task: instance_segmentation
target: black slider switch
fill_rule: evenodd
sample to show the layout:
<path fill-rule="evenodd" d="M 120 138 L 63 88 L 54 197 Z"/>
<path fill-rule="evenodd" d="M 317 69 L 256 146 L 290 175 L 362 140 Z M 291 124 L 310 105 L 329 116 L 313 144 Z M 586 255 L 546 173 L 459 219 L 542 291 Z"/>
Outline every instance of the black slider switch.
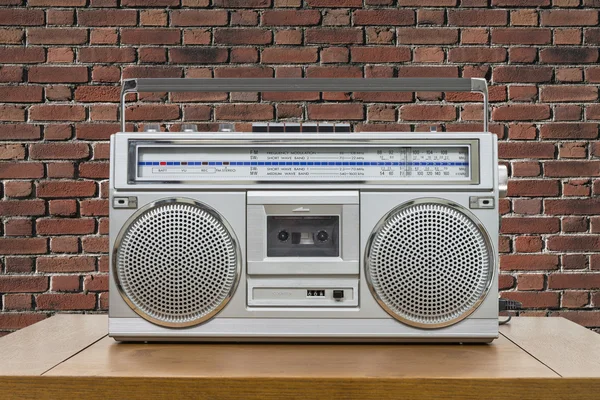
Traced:
<path fill-rule="evenodd" d="M 336 300 L 342 300 L 344 297 L 344 291 L 342 290 L 333 290 L 333 298 Z"/>

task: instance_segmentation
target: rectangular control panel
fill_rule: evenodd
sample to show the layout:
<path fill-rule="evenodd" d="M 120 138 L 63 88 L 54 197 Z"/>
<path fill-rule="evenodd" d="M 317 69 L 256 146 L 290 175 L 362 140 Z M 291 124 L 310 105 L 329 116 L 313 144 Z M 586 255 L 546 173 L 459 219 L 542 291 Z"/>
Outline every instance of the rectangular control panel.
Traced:
<path fill-rule="evenodd" d="M 278 182 L 283 181 L 308 181 L 312 182 L 333 181 L 372 181 L 382 183 L 389 181 L 403 181 L 475 183 L 478 177 L 477 142 L 458 143 L 449 141 L 447 143 L 398 145 L 386 147 L 343 147 L 339 146 L 325 147 L 296 147 L 274 146 L 220 147 L 141 144 L 135 146 L 135 175 L 134 180 L 139 182 L 170 181 L 239 182 L 250 181 Z"/>

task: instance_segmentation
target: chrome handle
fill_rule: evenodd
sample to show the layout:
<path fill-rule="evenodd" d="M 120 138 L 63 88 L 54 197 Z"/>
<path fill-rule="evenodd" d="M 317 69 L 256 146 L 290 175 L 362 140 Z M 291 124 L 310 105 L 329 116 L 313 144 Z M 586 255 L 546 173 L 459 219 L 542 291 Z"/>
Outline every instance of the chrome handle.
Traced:
<path fill-rule="evenodd" d="M 489 114 L 488 109 L 488 90 L 486 80 L 481 78 L 343 78 L 335 79 L 313 78 L 224 78 L 204 79 L 172 78 L 136 78 L 123 80 L 121 91 L 121 119 L 122 131 L 125 131 L 126 122 L 125 117 L 125 98 L 128 93 L 153 92 L 305 92 L 309 91 L 328 92 L 403 92 L 432 91 L 477 92 L 483 94 L 484 110 L 484 131 L 488 131 Z"/>

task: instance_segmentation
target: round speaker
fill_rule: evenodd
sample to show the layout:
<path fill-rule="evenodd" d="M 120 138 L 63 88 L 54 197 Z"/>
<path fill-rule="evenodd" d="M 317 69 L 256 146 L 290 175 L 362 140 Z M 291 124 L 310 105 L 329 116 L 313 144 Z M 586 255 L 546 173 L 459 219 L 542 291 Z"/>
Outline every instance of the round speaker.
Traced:
<path fill-rule="evenodd" d="M 381 306 L 392 316 L 403 323 L 420 328 L 438 328 L 451 325 L 467 317 L 480 305 L 489 289 L 493 278 L 494 264 L 493 250 L 489 236 L 481 224 L 471 212 L 461 206 L 442 199 L 430 198 L 408 202 L 390 211 L 376 226 L 368 242 L 365 262 L 367 282 L 371 291 Z"/>
<path fill-rule="evenodd" d="M 241 259 L 239 247 L 234 234 L 229 226 L 214 209 L 193 200 L 179 198 L 162 200 L 149 204 L 136 212 L 125 224 L 116 240 L 113 255 L 113 271 L 121 296 L 138 315 L 158 325 L 169 327 L 185 327 L 195 325 L 212 318 L 226 305 L 236 288 L 240 273 Z"/>

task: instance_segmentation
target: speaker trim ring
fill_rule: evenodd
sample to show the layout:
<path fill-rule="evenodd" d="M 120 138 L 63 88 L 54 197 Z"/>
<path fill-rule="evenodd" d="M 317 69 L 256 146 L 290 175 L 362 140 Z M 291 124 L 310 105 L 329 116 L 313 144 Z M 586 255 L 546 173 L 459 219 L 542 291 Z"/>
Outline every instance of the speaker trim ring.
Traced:
<path fill-rule="evenodd" d="M 121 297 L 130 308 L 134 312 L 143 319 L 159 326 L 170 328 L 185 328 L 200 325 L 215 317 L 229 302 L 236 291 L 241 279 L 242 259 L 242 254 L 238 239 L 232 227 L 222 215 L 212 207 L 199 201 L 185 197 L 169 197 L 150 202 L 141 207 L 128 218 L 122 226 L 115 240 L 112 250 L 112 263 L 111 270 L 116 287 Z M 175 203 L 181 203 L 199 207 L 210 214 L 218 220 L 230 235 L 236 256 L 236 265 L 234 281 L 222 302 L 214 309 L 202 317 L 188 322 L 180 323 L 169 322 L 159 319 L 150 316 L 138 308 L 129 298 L 122 287 L 117 269 L 117 260 L 118 252 L 123 240 L 124 236 L 133 222 L 143 214 L 152 209 L 164 205 Z"/>
<path fill-rule="evenodd" d="M 468 317 L 479 308 L 488 295 L 495 278 L 497 265 L 496 252 L 492 242 L 488 231 L 478 218 L 469 210 L 465 207 L 455 202 L 439 197 L 425 197 L 407 201 L 393 208 L 384 214 L 374 227 L 370 234 L 365 247 L 364 261 L 365 269 L 364 267 L 365 279 L 369 290 L 373 297 L 383 310 L 396 320 L 412 327 L 430 330 L 442 328 L 457 324 Z M 489 264 L 490 273 L 485 288 L 478 299 L 471 308 L 458 317 L 448 321 L 434 324 L 422 323 L 405 318 L 399 315 L 390 308 L 376 291 L 369 272 L 370 268 L 370 253 L 375 239 L 379 231 L 388 221 L 392 216 L 401 210 L 415 205 L 428 203 L 447 206 L 463 214 L 472 221 L 480 232 L 488 250 Z"/>

